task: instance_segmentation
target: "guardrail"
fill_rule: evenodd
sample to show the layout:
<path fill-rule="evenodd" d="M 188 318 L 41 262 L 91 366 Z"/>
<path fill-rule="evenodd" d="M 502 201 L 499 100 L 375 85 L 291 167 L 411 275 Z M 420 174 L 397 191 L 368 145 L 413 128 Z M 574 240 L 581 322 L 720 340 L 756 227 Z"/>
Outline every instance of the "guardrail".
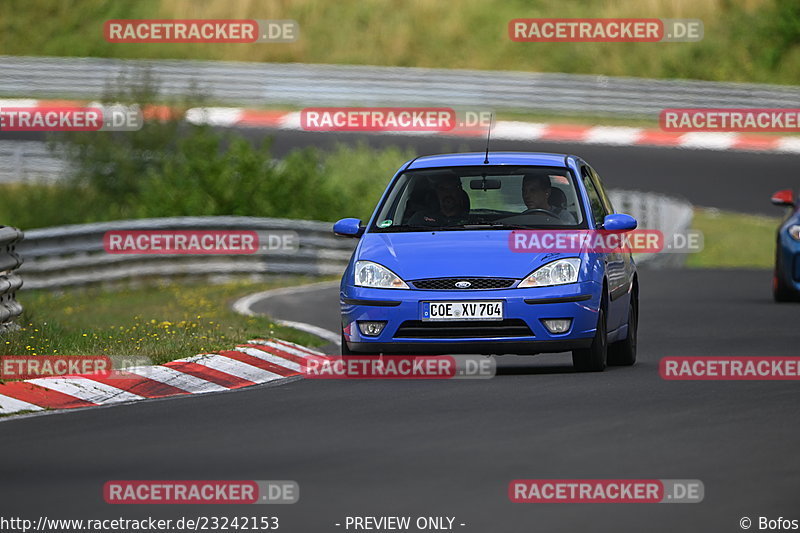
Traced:
<path fill-rule="evenodd" d="M 638 229 L 658 230 L 662 232 L 666 243 L 673 243 L 675 234 L 685 234 L 691 227 L 693 216 L 693 206 L 687 201 L 655 193 L 621 190 L 609 190 L 608 194 L 615 209 L 618 213 L 630 214 L 638 220 Z M 645 262 L 651 267 L 680 267 L 686 262 L 686 252 L 665 252 L 656 254 L 636 255 L 637 263 Z"/>
<path fill-rule="evenodd" d="M 678 80 L 665 80 L 566 74 L 389 67 L 173 60 L 125 60 L 113 59 L 0 56 L 0 96 L 37 98 L 46 97 L 68 97 L 80 99 L 99 99 L 123 76 L 128 75 L 128 83 L 136 83 L 138 70 L 148 69 L 157 81 L 163 96 L 186 96 L 201 92 L 212 101 L 231 104 L 270 105 L 278 104 L 311 105 L 421 105 L 600 115 L 653 116 L 668 107 L 765 107 L 800 108 L 800 87 L 775 85 Z"/>
<path fill-rule="evenodd" d="M 180 217 L 130 220 L 46 228 L 27 231 L 25 241 L 19 246 L 19 252 L 26 260 L 21 272 L 27 289 L 45 289 L 129 280 L 156 279 L 183 277 L 203 277 L 213 279 L 224 279 L 233 275 L 257 277 L 278 274 L 299 274 L 313 276 L 334 275 L 341 272 L 349 259 L 355 244 L 353 240 L 336 238 L 332 232 L 332 224 L 323 222 L 249 217 L 220 216 L 216 217 Z M 180 229 L 246 230 L 259 231 L 296 231 L 299 238 L 299 245 L 296 251 L 275 250 L 265 254 L 212 255 L 156 254 L 110 254 L 105 251 L 102 238 L 108 230 L 176 230 Z"/>
<path fill-rule="evenodd" d="M 69 165 L 67 161 L 49 149 L 46 142 L 13 140 L 15 141 L 0 141 L 0 183 L 27 182 L 37 182 L 54 183 L 68 173 Z"/>
<path fill-rule="evenodd" d="M 283 219 L 223 216 L 219 217 L 182 217 L 130 220 L 29 230 L 17 251 L 26 259 L 21 271 L 27 289 L 49 289 L 98 283 L 113 283 L 128 280 L 156 279 L 182 277 L 202 277 L 214 279 L 225 279 L 233 275 L 260 278 L 277 274 L 300 274 L 312 276 L 336 275 L 342 272 L 355 246 L 355 240 L 333 236 L 331 223 Z M 110 254 L 105 251 L 102 238 L 108 230 L 172 230 L 195 229 L 273 231 L 296 231 L 300 245 L 293 251 L 278 250 L 260 254 L 241 255 Z M 692 208 L 687 202 L 655 194 L 613 190 L 610 194 L 618 211 L 631 214 L 639 220 L 641 228 L 662 230 L 668 238 L 674 233 L 686 231 L 691 224 Z M 638 261 L 660 266 L 681 264 L 685 256 L 671 253 L 642 256 Z"/>
<path fill-rule="evenodd" d="M 22 313 L 22 307 L 16 300 L 15 296 L 16 292 L 22 285 L 22 279 L 16 272 L 17 268 L 23 263 L 19 253 L 15 249 L 16 245 L 23 237 L 23 233 L 16 228 L 4 226 L 0 226 L 0 333 L 15 327 L 13 320 Z"/>

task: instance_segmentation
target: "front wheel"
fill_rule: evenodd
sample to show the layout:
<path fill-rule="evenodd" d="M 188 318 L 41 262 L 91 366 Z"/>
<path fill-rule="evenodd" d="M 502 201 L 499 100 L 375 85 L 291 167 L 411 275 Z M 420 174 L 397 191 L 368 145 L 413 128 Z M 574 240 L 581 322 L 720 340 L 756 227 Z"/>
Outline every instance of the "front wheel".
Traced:
<path fill-rule="evenodd" d="M 341 347 L 340 354 L 343 356 L 347 356 L 354 357 L 363 356 L 361 357 L 367 356 L 380 355 L 376 353 L 364 352 L 355 352 L 349 349 L 343 331 L 341 334 Z"/>
<path fill-rule="evenodd" d="M 350 355 L 354 355 L 354 353 L 350 350 L 348 346 L 343 331 L 341 334 L 341 355 L 345 356 Z"/>
<path fill-rule="evenodd" d="M 576 370 L 580 372 L 599 372 L 605 369 L 607 357 L 607 332 L 605 310 L 601 307 L 598 313 L 598 319 L 596 331 L 590 348 L 574 350 L 572 352 L 573 365 Z"/>
<path fill-rule="evenodd" d="M 609 346 L 608 353 L 608 364 L 612 366 L 631 366 L 635 364 L 637 353 L 638 319 L 638 298 L 635 293 L 632 293 L 629 307 L 628 326 L 628 334 L 626 339 L 614 343 Z"/>
<path fill-rule="evenodd" d="M 791 290 L 784 282 L 776 260 L 776 264 L 773 276 L 773 282 L 772 286 L 773 298 L 775 302 L 789 302 L 798 300 L 798 295 Z"/>

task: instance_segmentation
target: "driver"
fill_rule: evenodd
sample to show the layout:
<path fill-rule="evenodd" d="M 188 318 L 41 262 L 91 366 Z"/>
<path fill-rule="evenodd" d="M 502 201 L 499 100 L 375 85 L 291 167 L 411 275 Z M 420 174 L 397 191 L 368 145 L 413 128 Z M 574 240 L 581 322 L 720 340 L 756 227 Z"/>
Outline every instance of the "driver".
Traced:
<path fill-rule="evenodd" d="M 574 225 L 578 222 L 574 218 L 566 209 L 556 213 L 556 208 L 551 205 L 549 201 L 552 189 L 550 179 L 547 175 L 537 174 L 526 174 L 523 179 L 522 184 L 522 197 L 527 209 L 524 213 L 528 213 L 532 211 L 544 212 L 559 219 L 566 224 Z"/>

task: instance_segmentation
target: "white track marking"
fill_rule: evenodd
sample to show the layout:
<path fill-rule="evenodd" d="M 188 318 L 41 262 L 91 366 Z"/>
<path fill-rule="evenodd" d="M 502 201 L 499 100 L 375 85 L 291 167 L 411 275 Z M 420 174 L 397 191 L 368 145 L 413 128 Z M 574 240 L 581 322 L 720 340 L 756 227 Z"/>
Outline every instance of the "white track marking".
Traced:
<path fill-rule="evenodd" d="M 251 294 L 243 297 L 234 302 L 233 307 L 234 311 L 247 316 L 254 316 L 258 314 L 250 308 L 255 302 L 272 297 L 297 294 L 315 290 L 321 290 L 339 286 L 339 281 L 327 281 L 304 285 L 274 289 Z"/>
<path fill-rule="evenodd" d="M 112 386 L 85 378 L 79 377 L 67 377 L 65 378 L 40 378 L 29 380 L 27 382 L 46 388 L 57 391 L 88 402 L 99 404 L 105 404 L 141 400 L 145 398 Z"/>
<path fill-rule="evenodd" d="M 232 308 L 239 313 L 248 316 L 254 316 L 258 314 L 252 310 L 252 305 L 259 301 L 273 297 L 280 296 L 298 294 L 316 290 L 322 290 L 340 286 L 338 281 L 327 281 L 294 287 L 281 288 L 269 290 L 256 293 L 245 296 L 234 302 Z M 311 324 L 300 322 L 276 319 L 275 322 L 280 325 L 289 327 L 315 335 L 323 339 L 340 346 L 340 334 Z"/>
<path fill-rule="evenodd" d="M 252 356 L 288 369 L 297 372 L 303 372 L 300 364 L 289 360 L 275 354 L 262 350 L 244 347 L 237 347 L 236 350 Z"/>
<path fill-rule="evenodd" d="M 195 363 L 239 378 L 257 383 L 263 383 L 284 377 L 279 375 L 218 354 L 202 354 L 188 358 L 177 360 Z"/>
<path fill-rule="evenodd" d="M 250 341 L 249 344 L 255 344 L 283 351 L 290 354 L 300 357 L 306 358 L 310 357 L 314 357 L 316 354 L 309 353 L 303 350 L 282 344 L 271 341 L 265 340 Z"/>
<path fill-rule="evenodd" d="M 731 133 L 697 132 L 685 133 L 680 137 L 679 146 L 684 148 L 707 149 L 724 150 L 729 148 L 736 142 L 736 135 Z"/>
<path fill-rule="evenodd" d="M 127 368 L 126 371 L 140 376 L 172 386 L 190 393 L 201 393 L 225 391 L 229 389 L 217 384 L 189 374 L 184 373 L 170 367 L 164 366 L 143 366 Z"/>
<path fill-rule="evenodd" d="M 186 120 L 193 124 L 206 124 L 227 127 L 232 126 L 240 122 L 244 113 L 244 110 L 237 108 L 211 107 L 189 109 L 186 113 Z"/>
<path fill-rule="evenodd" d="M 583 141 L 587 143 L 618 145 L 632 145 L 637 143 L 644 131 L 640 128 L 616 127 L 595 127 L 590 129 Z"/>
<path fill-rule="evenodd" d="M 273 342 L 276 342 L 277 344 L 291 346 L 298 350 L 303 351 L 311 355 L 316 356 L 324 356 L 326 355 L 322 352 L 294 343 L 280 339 L 273 339 Z M 266 342 L 262 339 L 258 339 L 257 341 L 250 341 L 250 343 L 257 343 Z"/>
<path fill-rule="evenodd" d="M 28 402 L 0 394 L 0 414 L 8 414 L 21 411 L 41 411 L 43 408 Z"/>

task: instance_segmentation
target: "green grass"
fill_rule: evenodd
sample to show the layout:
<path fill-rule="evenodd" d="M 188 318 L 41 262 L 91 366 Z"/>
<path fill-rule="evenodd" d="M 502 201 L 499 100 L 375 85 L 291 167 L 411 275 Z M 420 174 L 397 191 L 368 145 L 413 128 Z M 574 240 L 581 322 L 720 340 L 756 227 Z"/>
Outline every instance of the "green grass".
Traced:
<path fill-rule="evenodd" d="M 258 2 L 249 0 L 119 0 L 4 0 L 0 5 L 0 51 L 9 55 L 89 56 L 131 58 L 166 58 L 380 65 L 554 72 L 664 78 L 681 78 L 797 84 L 800 67 L 800 2 L 793 0 L 578 0 L 571 2 L 552 0 L 421 0 L 286 0 L 279 2 Z M 137 18 L 241 18 L 298 20 L 301 36 L 297 42 L 285 44 L 114 44 L 104 41 L 102 30 L 104 20 Z M 700 18 L 704 23 L 704 40 L 694 43 L 517 43 L 508 39 L 507 24 L 513 18 L 551 18 L 622 17 Z"/>
<path fill-rule="evenodd" d="M 275 324 L 270 318 L 261 316 L 247 317 L 235 313 L 229 306 L 236 299 L 252 292 L 316 281 L 301 277 L 287 277 L 266 283 L 234 282 L 217 285 L 176 285 L 112 291 L 95 288 L 58 292 L 40 291 L 21 291 L 17 297 L 26 311 L 18 323 L 22 326 L 20 330 L 6 333 L 0 340 L 0 355 L 99 355 L 148 357 L 156 364 L 200 353 L 232 348 L 235 344 L 254 338 L 276 337 L 310 346 L 320 346 L 326 343 L 318 337 Z"/>
<path fill-rule="evenodd" d="M 26 230 L 43 227 L 137 218 L 232 215 L 334 221 L 347 216 L 368 218 L 394 172 L 415 154 L 410 150 L 393 147 L 373 149 L 364 144 L 354 146 L 340 145 L 324 152 L 314 148 L 298 149 L 289 154 L 278 164 L 273 163 L 269 147 L 255 147 L 238 135 L 232 134 L 224 138 L 211 131 L 200 128 L 179 142 L 177 147 L 170 144 L 156 145 L 149 149 L 162 155 L 160 160 L 147 159 L 141 156 L 147 147 L 128 145 L 133 137 L 86 140 L 96 156 L 81 158 L 77 164 L 82 170 L 72 178 L 56 184 L 33 183 L 0 184 L 0 223 Z"/>
<path fill-rule="evenodd" d="M 692 227 L 704 233 L 704 248 L 702 252 L 688 255 L 687 266 L 691 268 L 762 268 L 769 269 L 773 268 L 775 249 L 775 233 L 780 223 L 781 218 L 720 211 L 715 209 L 696 209 Z"/>

